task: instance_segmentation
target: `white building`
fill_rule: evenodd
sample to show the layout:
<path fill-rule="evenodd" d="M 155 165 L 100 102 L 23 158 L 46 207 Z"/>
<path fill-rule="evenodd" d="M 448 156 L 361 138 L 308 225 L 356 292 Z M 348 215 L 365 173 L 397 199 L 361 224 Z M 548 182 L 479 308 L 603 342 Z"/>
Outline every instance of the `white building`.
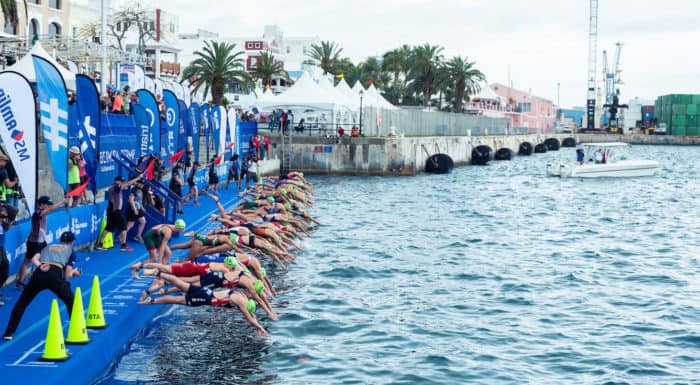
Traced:
<path fill-rule="evenodd" d="M 260 52 L 265 51 L 270 52 L 276 61 L 280 61 L 292 79 L 299 78 L 303 69 L 303 61 L 307 60 L 306 53 L 312 44 L 320 44 L 319 36 L 311 37 L 285 37 L 279 27 L 275 25 L 264 26 L 263 36 L 235 37 L 223 37 L 218 34 L 199 29 L 196 33 L 179 35 L 180 39 L 177 45 L 181 50 L 180 59 L 184 69 L 194 58 L 194 52 L 201 49 L 205 40 L 222 41 L 235 44 L 236 48 L 244 52 L 245 65 L 248 71 L 252 71 L 260 57 Z M 275 78 L 272 82 L 271 88 L 273 92 L 279 93 L 285 90 L 287 86 L 285 79 Z M 237 93 L 242 90 L 232 90 Z"/>

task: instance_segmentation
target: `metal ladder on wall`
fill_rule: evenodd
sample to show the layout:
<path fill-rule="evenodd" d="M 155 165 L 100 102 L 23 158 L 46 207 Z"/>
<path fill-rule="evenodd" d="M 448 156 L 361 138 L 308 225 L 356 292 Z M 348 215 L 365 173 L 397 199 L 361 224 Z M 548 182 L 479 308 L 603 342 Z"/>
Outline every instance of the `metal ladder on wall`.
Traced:
<path fill-rule="evenodd" d="M 293 151 L 292 150 L 292 129 L 290 128 L 286 134 L 280 129 L 281 146 L 280 173 L 287 173 L 291 171 Z"/>

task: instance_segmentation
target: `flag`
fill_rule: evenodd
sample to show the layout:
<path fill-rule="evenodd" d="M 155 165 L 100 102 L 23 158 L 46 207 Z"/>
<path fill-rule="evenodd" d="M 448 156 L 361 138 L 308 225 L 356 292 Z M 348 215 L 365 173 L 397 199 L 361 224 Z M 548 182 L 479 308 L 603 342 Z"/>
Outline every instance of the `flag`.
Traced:
<path fill-rule="evenodd" d="M 147 152 L 151 154 L 161 154 L 161 123 L 159 117 L 158 106 L 154 96 L 149 90 L 144 89 L 136 91 L 140 105 L 145 109 L 149 117 L 148 124 L 149 122 L 149 131 L 148 148 Z"/>
<path fill-rule="evenodd" d="M 235 143 L 233 142 L 232 142 L 227 145 L 227 149 L 229 149 L 233 148 Z"/>
<path fill-rule="evenodd" d="M 42 129 L 55 180 L 64 191 L 68 191 L 68 109 L 69 109 L 65 84 L 63 79 L 54 65 L 41 57 L 33 56 L 33 62 L 35 70 Z"/>
<path fill-rule="evenodd" d="M 337 78 L 343 79 L 344 77 L 344 75 L 345 74 L 341 73 L 334 76 Z"/>
<path fill-rule="evenodd" d="M 223 154 L 222 154 L 218 156 L 214 159 L 214 164 L 217 165 L 221 164 L 221 163 L 223 159 Z"/>
<path fill-rule="evenodd" d="M 166 113 L 166 119 L 165 121 L 166 125 L 165 129 L 167 141 L 165 149 L 163 159 L 166 154 L 171 154 L 175 152 L 177 147 L 179 134 L 179 125 L 180 121 L 178 100 L 173 92 L 169 90 L 163 90 L 163 101 L 165 105 Z"/>
<path fill-rule="evenodd" d="M 182 149 L 173 155 L 168 158 L 168 160 L 170 163 L 174 163 L 178 160 L 184 155 L 185 151 L 185 149 Z"/>
<path fill-rule="evenodd" d="M 16 171 L 28 204 L 30 215 L 34 212 L 37 193 L 38 180 L 37 163 L 37 149 L 35 110 L 36 105 L 33 91 L 28 81 L 20 74 L 13 72 L 1 72 L 0 77 L 0 114 L 4 117 L 0 121 L 0 139 L 4 144 L 7 155 L 10 159 Z"/>
<path fill-rule="evenodd" d="M 150 180 L 154 179 L 153 178 L 154 169 L 155 159 L 152 159 L 144 172 L 145 176 L 145 179 Z"/>
<path fill-rule="evenodd" d="M 77 197 L 81 195 L 86 189 L 90 182 L 89 178 L 87 181 L 69 192 L 66 196 L 67 197 Z"/>
<path fill-rule="evenodd" d="M 91 190 L 94 194 L 97 189 L 96 185 L 98 144 L 97 141 L 97 129 L 100 125 L 99 100 L 97 89 L 93 81 L 90 77 L 83 75 L 76 75 L 76 101 L 77 109 L 78 137 L 87 175 L 91 182 L 89 186 Z"/>

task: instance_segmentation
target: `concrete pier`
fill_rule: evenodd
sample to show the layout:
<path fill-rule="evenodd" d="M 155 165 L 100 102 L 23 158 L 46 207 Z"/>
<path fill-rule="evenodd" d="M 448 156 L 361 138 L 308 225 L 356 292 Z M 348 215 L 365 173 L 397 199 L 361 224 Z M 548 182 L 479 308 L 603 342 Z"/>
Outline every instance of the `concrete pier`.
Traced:
<path fill-rule="evenodd" d="M 403 175 L 413 175 L 423 172 L 427 158 L 431 155 L 441 153 L 449 155 L 456 165 L 465 165 L 470 163 L 473 148 L 479 145 L 488 145 L 494 152 L 503 147 L 512 149 L 517 155 L 520 143 L 529 142 L 534 146 L 549 138 L 557 138 L 560 142 L 565 138 L 575 136 L 570 134 L 527 134 L 521 135 L 474 136 L 395 137 L 369 137 L 355 138 L 345 137 L 341 139 L 303 136 L 294 137 L 291 146 L 291 169 L 311 173 L 336 174 Z M 273 159 L 289 158 L 289 154 L 283 155 L 279 137 L 271 137 Z"/>

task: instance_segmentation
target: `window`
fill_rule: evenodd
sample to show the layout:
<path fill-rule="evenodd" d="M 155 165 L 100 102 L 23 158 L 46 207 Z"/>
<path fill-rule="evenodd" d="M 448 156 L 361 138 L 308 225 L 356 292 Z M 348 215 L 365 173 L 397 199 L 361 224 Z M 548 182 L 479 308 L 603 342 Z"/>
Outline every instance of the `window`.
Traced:
<path fill-rule="evenodd" d="M 28 3 L 31 4 L 41 4 L 40 0 L 29 0 Z"/>
<path fill-rule="evenodd" d="M 39 24 L 37 20 L 35 19 L 31 19 L 29 26 L 29 36 L 33 37 L 39 34 Z"/>
<path fill-rule="evenodd" d="M 532 104 L 530 103 L 518 103 L 518 110 L 521 112 L 531 112 L 532 110 Z"/>
<path fill-rule="evenodd" d="M 10 22 L 6 22 L 4 26 L 4 30 L 3 31 L 8 34 L 11 34 L 16 35 L 17 30 L 16 25 L 14 25 Z"/>
<path fill-rule="evenodd" d="M 54 9 L 61 9 L 61 4 L 60 0 L 49 0 L 49 8 Z"/>
<path fill-rule="evenodd" d="M 61 26 L 58 24 L 54 22 L 53 22 L 49 24 L 48 29 L 48 33 L 50 37 L 56 37 L 60 35 L 61 33 Z"/>

